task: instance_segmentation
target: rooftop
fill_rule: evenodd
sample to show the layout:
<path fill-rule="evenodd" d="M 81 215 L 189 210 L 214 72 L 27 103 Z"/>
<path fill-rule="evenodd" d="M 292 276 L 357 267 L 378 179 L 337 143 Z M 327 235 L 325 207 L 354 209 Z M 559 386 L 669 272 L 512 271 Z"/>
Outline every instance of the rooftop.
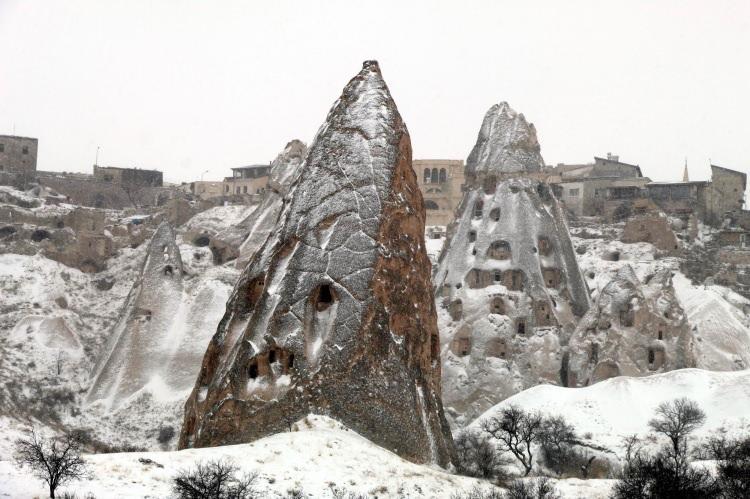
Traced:
<path fill-rule="evenodd" d="M 235 170 L 250 170 L 264 168 L 270 168 L 271 164 L 257 164 L 256 165 L 252 165 L 230 168 L 234 171 Z"/>
<path fill-rule="evenodd" d="M 21 136 L 11 135 L 0 135 L 0 138 L 20 139 L 26 140 L 37 141 L 39 140 L 37 138 Z"/>

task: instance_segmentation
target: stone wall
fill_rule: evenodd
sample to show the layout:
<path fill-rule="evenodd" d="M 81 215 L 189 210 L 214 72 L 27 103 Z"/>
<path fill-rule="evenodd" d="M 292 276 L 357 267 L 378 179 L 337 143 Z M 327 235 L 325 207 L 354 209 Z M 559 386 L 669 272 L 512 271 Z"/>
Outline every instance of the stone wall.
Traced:
<path fill-rule="evenodd" d="M 710 222 L 720 223 L 727 213 L 733 213 L 742 211 L 747 180 L 747 174 L 713 165 L 711 165 L 712 175 L 709 192 L 707 198 L 707 207 L 706 211 Z"/>
<path fill-rule="evenodd" d="M 35 171 L 37 166 L 37 159 L 38 139 L 33 138 L 12 136 L 0 135 L 0 172 L 14 172 L 18 173 Z"/>
<path fill-rule="evenodd" d="M 624 227 L 621 241 L 627 243 L 647 242 L 652 244 L 660 251 L 667 254 L 672 255 L 679 252 L 679 245 L 676 237 L 669 224 L 668 220 L 664 217 L 656 215 L 647 215 L 633 218 L 627 221 Z"/>
<path fill-rule="evenodd" d="M 94 178 L 100 181 L 121 184 L 126 188 L 153 187 L 163 187 L 163 175 L 161 171 L 155 170 L 145 170 L 134 168 L 103 167 L 94 164 L 93 171 Z"/>

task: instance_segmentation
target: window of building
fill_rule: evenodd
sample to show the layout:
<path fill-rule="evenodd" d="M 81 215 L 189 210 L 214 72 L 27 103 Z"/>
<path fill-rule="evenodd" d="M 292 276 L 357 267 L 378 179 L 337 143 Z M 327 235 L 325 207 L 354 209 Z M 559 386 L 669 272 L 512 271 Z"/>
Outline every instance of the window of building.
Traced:
<path fill-rule="evenodd" d="M 572 197 L 578 197 L 579 195 L 579 188 L 574 188 L 576 189 L 569 189 L 568 194 Z"/>
<path fill-rule="evenodd" d="M 28 154 L 28 148 L 27 146 L 23 146 L 22 150 L 22 154 Z"/>
<path fill-rule="evenodd" d="M 439 183 L 439 173 L 437 168 L 433 168 L 431 172 L 431 183 Z"/>
<path fill-rule="evenodd" d="M 229 192 L 229 187 L 230 186 L 226 185 L 224 190 L 226 191 L 224 192 Z"/>
<path fill-rule="evenodd" d="M 0 152 L 4 152 L 5 148 L 4 149 L 4 144 L 0 143 Z"/>
<path fill-rule="evenodd" d="M 445 168 L 441 168 L 439 172 L 439 183 L 445 183 L 447 180 L 447 173 Z"/>
<path fill-rule="evenodd" d="M 238 185 L 235 190 L 235 194 L 240 194 L 240 188 Z"/>
<path fill-rule="evenodd" d="M 246 194 L 247 194 L 247 186 L 243 186 L 243 193 Z"/>
<path fill-rule="evenodd" d="M 425 168 L 424 171 L 423 182 L 425 183 L 430 183 L 431 173 L 429 168 Z"/>
<path fill-rule="evenodd" d="M 430 200 L 426 200 L 425 203 L 425 208 L 428 210 L 437 210 L 440 208 L 439 207 L 435 201 Z"/>

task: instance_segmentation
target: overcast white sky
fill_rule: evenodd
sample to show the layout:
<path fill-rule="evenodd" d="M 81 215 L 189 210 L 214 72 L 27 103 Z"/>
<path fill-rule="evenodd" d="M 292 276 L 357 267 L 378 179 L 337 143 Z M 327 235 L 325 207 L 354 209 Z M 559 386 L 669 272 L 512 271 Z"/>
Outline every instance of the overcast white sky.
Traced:
<path fill-rule="evenodd" d="M 637 163 L 654 180 L 679 179 L 687 156 L 692 180 L 707 179 L 709 162 L 747 172 L 750 157 L 750 1 L 551 1 L 547 2 L 285 1 L 58 1 L 0 0 L 0 133 L 39 137 L 39 170 L 90 171 L 100 145 L 100 164 L 162 169 L 169 181 L 204 179 L 221 179 L 233 166 L 270 161 L 292 137 L 310 142 L 335 99 L 365 59 L 378 59 L 400 111 L 410 130 L 415 158 L 466 158 L 473 145 L 484 113 L 493 103 L 506 100 L 536 125 L 546 163 L 590 161 L 595 154 L 618 153 L 623 161 Z"/>

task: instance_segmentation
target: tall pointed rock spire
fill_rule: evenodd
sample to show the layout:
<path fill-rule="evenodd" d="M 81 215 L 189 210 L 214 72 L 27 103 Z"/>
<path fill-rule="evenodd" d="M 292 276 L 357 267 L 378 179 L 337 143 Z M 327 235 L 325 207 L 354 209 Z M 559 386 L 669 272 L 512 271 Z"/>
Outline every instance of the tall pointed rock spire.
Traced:
<path fill-rule="evenodd" d="M 279 226 L 250 260 L 232 294 L 225 315 L 209 345 L 200 374 L 186 407 L 179 447 L 198 447 L 245 442 L 288 429 L 288 424 L 314 412 L 333 417 L 370 440 L 416 462 L 451 463 L 453 452 L 452 439 L 441 405 L 439 336 L 430 278 L 430 265 L 424 246 L 424 206 L 411 163 L 410 137 L 375 61 L 366 61 L 362 69 L 347 85 L 315 137 L 280 216 Z"/>

